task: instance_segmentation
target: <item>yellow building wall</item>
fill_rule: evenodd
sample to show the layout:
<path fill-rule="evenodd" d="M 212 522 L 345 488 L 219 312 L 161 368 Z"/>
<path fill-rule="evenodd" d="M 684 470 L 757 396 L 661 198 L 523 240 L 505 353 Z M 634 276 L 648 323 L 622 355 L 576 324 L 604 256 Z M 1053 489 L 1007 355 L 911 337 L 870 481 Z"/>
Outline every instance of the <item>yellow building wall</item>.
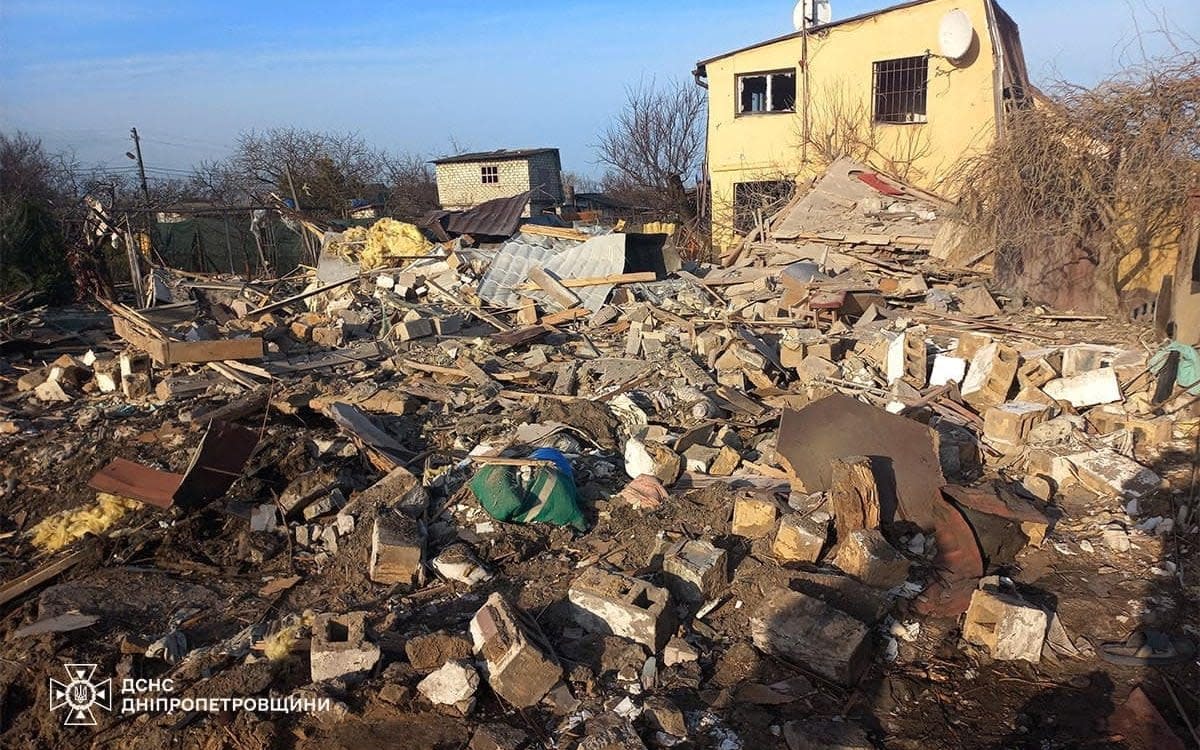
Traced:
<path fill-rule="evenodd" d="M 721 250 L 734 245 L 732 212 L 734 183 L 786 178 L 804 182 L 821 173 L 827 162 L 810 141 L 827 141 L 852 131 L 864 145 L 853 156 L 920 187 L 952 197 L 955 166 L 963 157 L 988 148 L 995 136 L 994 59 L 985 0 L 936 0 L 812 32 L 808 38 L 808 100 L 810 144 L 806 149 L 802 113 L 805 101 L 804 42 L 799 36 L 730 55 L 706 64 L 709 93 L 708 132 L 708 164 L 711 186 L 714 246 Z M 873 62 L 921 55 L 930 52 L 926 123 L 905 124 L 873 123 Z M 790 69 L 797 70 L 796 113 L 737 114 L 736 75 Z M 956 7 L 969 15 L 977 37 L 970 53 L 956 64 L 938 55 L 938 29 L 943 15 Z M 848 121 L 858 123 L 857 127 L 838 126 Z"/>

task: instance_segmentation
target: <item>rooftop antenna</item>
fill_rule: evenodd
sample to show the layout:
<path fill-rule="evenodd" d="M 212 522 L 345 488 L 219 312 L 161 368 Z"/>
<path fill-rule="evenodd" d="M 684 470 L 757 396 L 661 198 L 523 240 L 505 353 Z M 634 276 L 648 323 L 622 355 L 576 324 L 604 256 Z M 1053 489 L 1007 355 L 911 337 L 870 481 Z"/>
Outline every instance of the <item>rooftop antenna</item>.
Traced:
<path fill-rule="evenodd" d="M 829 23 L 832 19 L 832 14 L 830 0 L 798 0 L 793 11 L 793 24 L 796 31 L 803 31 L 809 28 Z"/>

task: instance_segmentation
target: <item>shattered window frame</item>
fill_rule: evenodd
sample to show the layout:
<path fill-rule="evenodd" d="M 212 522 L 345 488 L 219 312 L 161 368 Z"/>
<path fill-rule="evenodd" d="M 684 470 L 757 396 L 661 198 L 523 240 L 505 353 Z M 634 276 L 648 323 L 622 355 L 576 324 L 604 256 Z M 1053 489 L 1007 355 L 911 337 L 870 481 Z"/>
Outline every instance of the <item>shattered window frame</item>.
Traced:
<path fill-rule="evenodd" d="M 500 182 L 498 165 L 481 165 L 481 183 L 486 185 L 497 184 Z"/>
<path fill-rule="evenodd" d="M 873 62 L 872 79 L 873 122 L 881 124 L 922 124 L 928 122 L 928 104 L 929 54 L 877 61 Z"/>
<path fill-rule="evenodd" d="M 781 69 L 772 71 L 754 72 L 735 75 L 735 116 L 754 115 L 785 114 L 796 113 L 796 69 Z M 747 92 L 747 84 L 756 79 L 762 79 L 761 90 Z"/>

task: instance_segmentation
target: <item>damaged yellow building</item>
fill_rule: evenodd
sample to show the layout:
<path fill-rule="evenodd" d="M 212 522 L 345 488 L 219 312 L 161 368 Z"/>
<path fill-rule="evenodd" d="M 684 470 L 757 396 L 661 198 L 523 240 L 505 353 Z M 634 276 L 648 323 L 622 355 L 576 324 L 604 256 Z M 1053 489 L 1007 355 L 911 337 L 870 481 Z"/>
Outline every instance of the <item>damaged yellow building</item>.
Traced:
<path fill-rule="evenodd" d="M 985 150 L 999 134 L 1005 108 L 1026 102 L 1030 91 L 1016 23 L 992 0 L 917 0 L 875 12 L 809 26 L 804 30 L 700 61 L 694 72 L 697 83 L 708 89 L 707 160 L 715 248 L 726 249 L 755 225 L 755 211 L 789 190 L 791 184 L 810 180 L 839 156 L 849 156 L 924 189 L 953 197 L 956 165 L 966 156 Z"/>

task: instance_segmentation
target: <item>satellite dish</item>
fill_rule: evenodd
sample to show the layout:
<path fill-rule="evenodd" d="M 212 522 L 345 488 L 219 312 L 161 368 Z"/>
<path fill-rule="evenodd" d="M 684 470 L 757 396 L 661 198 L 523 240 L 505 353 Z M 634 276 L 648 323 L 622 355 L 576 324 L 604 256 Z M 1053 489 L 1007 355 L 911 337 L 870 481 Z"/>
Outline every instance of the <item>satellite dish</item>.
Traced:
<path fill-rule="evenodd" d="M 829 23 L 832 19 L 832 14 L 830 0 L 798 0 L 793 11 L 793 24 L 796 31 L 802 31 L 808 28 Z"/>
<path fill-rule="evenodd" d="M 952 60 L 957 60 L 965 56 L 971 47 L 974 37 L 974 30 L 970 19 L 965 12 L 960 9 L 953 9 L 945 14 L 940 23 L 938 38 L 940 51 L 943 56 Z"/>

